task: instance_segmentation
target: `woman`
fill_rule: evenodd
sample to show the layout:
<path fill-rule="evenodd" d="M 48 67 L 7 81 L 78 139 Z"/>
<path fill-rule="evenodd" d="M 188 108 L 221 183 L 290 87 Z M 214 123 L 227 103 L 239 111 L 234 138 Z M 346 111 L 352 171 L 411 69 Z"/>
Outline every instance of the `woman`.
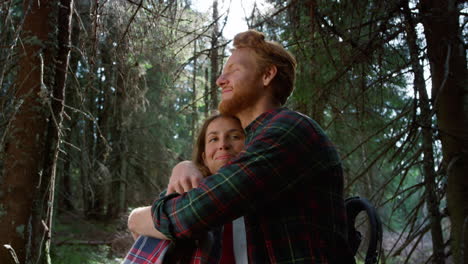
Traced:
<path fill-rule="evenodd" d="M 230 235 L 230 228 L 224 228 L 225 232 L 222 236 L 221 228 L 214 228 L 205 234 L 195 240 L 185 241 L 178 241 L 162 240 L 150 237 L 152 230 L 156 231 L 153 227 L 150 215 L 145 218 L 141 217 L 142 212 L 148 215 L 148 206 L 143 210 L 135 209 L 129 217 L 129 228 L 134 236 L 137 240 L 127 255 L 123 263 L 127 264 L 132 263 L 229 263 L 234 259 L 232 247 L 232 235 Z M 214 173 L 240 152 L 241 152 L 244 146 L 245 135 L 239 120 L 234 117 L 215 115 L 205 121 L 198 135 L 192 158 L 193 162 L 199 169 L 204 178 Z M 181 193 L 199 185 L 197 181 L 187 182 L 177 180 L 171 184 L 169 191 L 175 190 Z M 223 242 L 223 252 L 220 251 L 221 245 L 221 239 Z M 177 179 L 177 175 L 172 175 L 171 179 Z M 145 219 L 143 225 L 140 219 Z M 167 195 L 163 191 L 162 196 Z"/>

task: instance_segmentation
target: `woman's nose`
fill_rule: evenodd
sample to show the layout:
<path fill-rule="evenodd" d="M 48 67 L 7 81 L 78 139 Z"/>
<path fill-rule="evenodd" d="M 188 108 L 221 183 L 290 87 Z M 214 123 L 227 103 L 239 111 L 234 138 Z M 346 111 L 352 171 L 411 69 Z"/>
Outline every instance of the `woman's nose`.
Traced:
<path fill-rule="evenodd" d="M 225 149 L 229 149 L 230 147 L 230 142 L 228 140 L 224 139 L 220 141 L 220 145 L 219 148 L 220 150 Z"/>

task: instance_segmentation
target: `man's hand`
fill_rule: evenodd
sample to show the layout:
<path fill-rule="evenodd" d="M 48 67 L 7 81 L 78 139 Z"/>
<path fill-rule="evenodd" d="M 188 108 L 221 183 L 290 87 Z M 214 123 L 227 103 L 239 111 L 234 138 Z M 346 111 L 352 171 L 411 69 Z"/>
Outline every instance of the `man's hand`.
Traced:
<path fill-rule="evenodd" d="M 142 207 L 134 209 L 129 216 L 128 221 L 128 227 L 132 235 L 135 240 L 141 235 L 162 239 L 167 240 L 169 239 L 166 236 L 157 230 L 154 226 L 152 219 L 151 210 L 151 205 L 146 207 Z"/>
<path fill-rule="evenodd" d="M 179 163 L 173 168 L 171 176 L 169 182 L 167 190 L 167 195 L 175 192 L 181 194 L 190 190 L 194 188 L 197 188 L 199 183 L 203 178 L 202 174 L 200 172 L 193 162 L 189 161 L 184 161 Z"/>

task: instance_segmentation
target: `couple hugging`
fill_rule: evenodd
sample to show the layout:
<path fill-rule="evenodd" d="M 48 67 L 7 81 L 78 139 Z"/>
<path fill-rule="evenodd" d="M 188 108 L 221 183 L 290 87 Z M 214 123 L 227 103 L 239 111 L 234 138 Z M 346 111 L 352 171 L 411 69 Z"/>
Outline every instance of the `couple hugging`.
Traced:
<path fill-rule="evenodd" d="M 341 163 L 336 149 L 320 127 L 309 117 L 282 107 L 293 90 L 295 77 L 296 62 L 293 56 L 278 43 L 266 41 L 263 34 L 252 29 L 234 36 L 234 48 L 216 83 L 221 88 L 222 98 L 219 108 L 220 114 L 213 116 L 205 121 L 198 136 L 192 160 L 179 163 L 174 169 L 167 189 L 151 206 L 134 209 L 129 218 L 129 227 L 136 240 L 123 263 L 256 263 L 327 263 L 340 264 L 355 263 L 347 243 L 346 215 L 343 197 L 343 177 Z"/>

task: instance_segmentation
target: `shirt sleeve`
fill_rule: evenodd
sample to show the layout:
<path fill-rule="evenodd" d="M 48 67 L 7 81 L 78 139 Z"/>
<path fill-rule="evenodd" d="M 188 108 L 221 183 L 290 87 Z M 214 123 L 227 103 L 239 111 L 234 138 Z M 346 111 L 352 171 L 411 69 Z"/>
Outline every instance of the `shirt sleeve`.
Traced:
<path fill-rule="evenodd" d="M 276 199 L 305 180 L 304 178 L 309 177 L 312 170 L 319 170 L 339 163 L 338 155 L 319 127 L 309 120 L 299 116 L 282 115 L 276 118 L 255 134 L 238 157 L 220 169 L 218 173 L 206 178 L 200 182 L 199 187 L 179 196 L 170 195 L 155 201 L 152 207 L 153 220 L 156 228 L 170 239 L 189 238 L 212 227 L 220 225 L 244 215 L 250 211 Z"/>

